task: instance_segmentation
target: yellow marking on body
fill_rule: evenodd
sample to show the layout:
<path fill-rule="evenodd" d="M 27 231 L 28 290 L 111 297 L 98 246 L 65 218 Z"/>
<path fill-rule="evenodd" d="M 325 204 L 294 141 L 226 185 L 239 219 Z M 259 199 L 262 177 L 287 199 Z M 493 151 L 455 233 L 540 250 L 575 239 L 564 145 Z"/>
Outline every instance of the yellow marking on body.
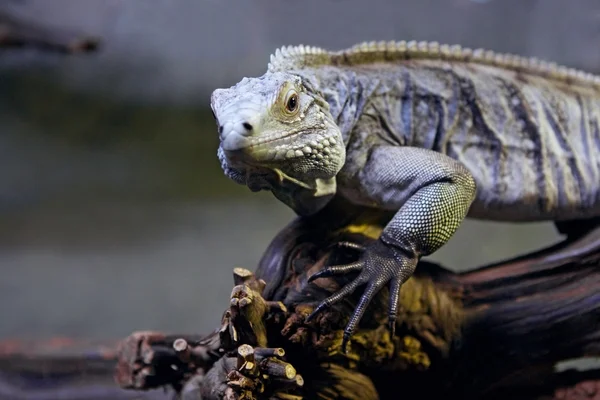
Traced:
<path fill-rule="evenodd" d="M 378 239 L 381 234 L 383 229 L 382 226 L 365 223 L 363 224 L 352 224 L 345 227 L 343 229 L 344 232 L 352 234 L 361 234 L 369 238 L 374 239 Z"/>

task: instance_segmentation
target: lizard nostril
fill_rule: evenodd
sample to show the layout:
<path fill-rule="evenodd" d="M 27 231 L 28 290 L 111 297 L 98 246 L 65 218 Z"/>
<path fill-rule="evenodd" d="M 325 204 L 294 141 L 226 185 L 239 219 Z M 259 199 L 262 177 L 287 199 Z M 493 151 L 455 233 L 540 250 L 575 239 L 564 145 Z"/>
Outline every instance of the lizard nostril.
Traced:
<path fill-rule="evenodd" d="M 221 134 L 222 134 L 224 128 L 223 125 L 219 125 L 218 131 L 220 135 Z"/>
<path fill-rule="evenodd" d="M 249 131 L 251 131 L 253 128 L 254 127 L 250 124 L 251 123 L 245 122 L 242 124 L 245 129 Z"/>

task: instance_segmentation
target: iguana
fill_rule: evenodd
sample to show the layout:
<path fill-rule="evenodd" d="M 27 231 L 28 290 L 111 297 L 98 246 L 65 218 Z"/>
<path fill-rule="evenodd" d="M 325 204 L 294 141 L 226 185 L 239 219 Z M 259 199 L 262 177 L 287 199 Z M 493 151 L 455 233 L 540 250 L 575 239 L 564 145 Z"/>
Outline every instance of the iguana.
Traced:
<path fill-rule="evenodd" d="M 221 139 L 217 154 L 226 175 L 254 191 L 268 190 L 302 217 L 316 213 L 337 194 L 352 203 L 396 212 L 374 245 L 365 249 L 357 263 L 333 266 L 311 276 L 310 280 L 356 271 L 358 277 L 317 306 L 309 318 L 362 286 L 367 285 L 344 331 L 343 350 L 374 295 L 387 284 L 390 290 L 389 325 L 393 335 L 400 287 L 413 273 L 419 258 L 434 252 L 446 243 L 466 217 L 500 221 L 571 221 L 600 216 L 600 77 L 531 58 L 426 42 L 367 42 L 334 53 L 317 47 L 291 46 L 278 49 L 271 57 L 266 74 L 256 78 L 245 78 L 231 88 L 214 90 L 211 105 Z"/>

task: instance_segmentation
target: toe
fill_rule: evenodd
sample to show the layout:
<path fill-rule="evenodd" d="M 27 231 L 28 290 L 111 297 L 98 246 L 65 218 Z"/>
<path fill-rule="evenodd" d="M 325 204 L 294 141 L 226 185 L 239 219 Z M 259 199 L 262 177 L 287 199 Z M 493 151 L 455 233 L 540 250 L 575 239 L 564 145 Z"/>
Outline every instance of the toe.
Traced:
<path fill-rule="evenodd" d="M 340 290 L 329 297 L 320 303 L 311 314 L 307 317 L 306 321 L 308 322 L 314 318 L 317 314 L 325 308 L 327 308 L 336 303 L 340 301 L 345 297 L 351 294 L 361 285 L 365 283 L 365 279 L 360 276 L 353 281 L 345 286 Z"/>
<path fill-rule="evenodd" d="M 355 271 L 361 271 L 363 264 L 361 261 L 356 261 L 356 262 L 348 264 L 331 266 L 321 270 L 312 275 L 308 279 L 309 283 L 317 279 L 325 277 L 330 277 L 336 275 L 340 275 Z"/>
<path fill-rule="evenodd" d="M 400 289 L 402 282 L 398 279 L 393 279 L 390 283 L 390 292 L 388 314 L 388 324 L 391 335 L 394 336 L 395 332 L 395 327 L 396 323 L 398 306 Z"/>
<path fill-rule="evenodd" d="M 368 306 L 375 294 L 379 289 L 378 285 L 375 283 L 370 283 L 367 287 L 360 299 L 360 300 L 353 313 L 348 324 L 347 325 L 345 331 L 345 335 L 352 336 L 364 314 Z"/>

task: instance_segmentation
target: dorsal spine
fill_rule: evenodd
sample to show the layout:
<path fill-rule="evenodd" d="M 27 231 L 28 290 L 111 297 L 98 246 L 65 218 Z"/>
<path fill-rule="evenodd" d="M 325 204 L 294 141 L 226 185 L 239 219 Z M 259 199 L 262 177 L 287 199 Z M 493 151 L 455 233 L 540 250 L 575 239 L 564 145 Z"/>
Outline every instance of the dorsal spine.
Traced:
<path fill-rule="evenodd" d="M 481 49 L 474 50 L 456 45 L 439 44 L 438 42 L 395 41 L 387 42 L 363 42 L 344 50 L 333 52 L 321 48 L 301 45 L 297 46 L 286 46 L 279 49 L 272 55 L 268 67 L 269 72 L 281 71 L 329 65 L 348 66 L 381 62 L 390 62 L 406 60 L 441 60 L 453 62 L 469 62 L 502 68 L 564 82 L 600 87 L 600 76 L 537 59 L 502 53 Z"/>

